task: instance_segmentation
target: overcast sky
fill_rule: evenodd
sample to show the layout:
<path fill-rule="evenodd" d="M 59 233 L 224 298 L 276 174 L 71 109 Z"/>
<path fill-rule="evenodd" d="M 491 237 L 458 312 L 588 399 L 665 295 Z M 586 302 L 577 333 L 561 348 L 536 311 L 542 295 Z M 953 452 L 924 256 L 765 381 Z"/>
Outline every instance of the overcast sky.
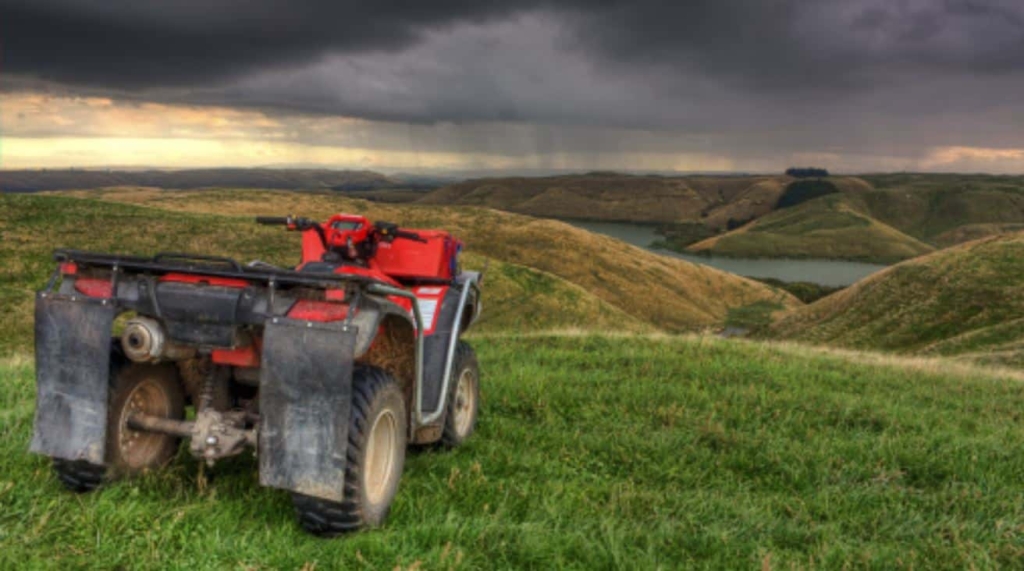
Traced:
<path fill-rule="evenodd" d="M 314 164 L 337 168 L 464 169 L 583 169 L 779 171 L 790 165 L 818 165 L 846 172 L 909 170 L 1024 172 L 1024 1 L 1015 0 L 716 0 L 669 3 L 651 0 L 507 1 L 452 0 L 367 2 L 276 0 L 0 0 L 0 167 L 131 165 L 190 166 Z"/>

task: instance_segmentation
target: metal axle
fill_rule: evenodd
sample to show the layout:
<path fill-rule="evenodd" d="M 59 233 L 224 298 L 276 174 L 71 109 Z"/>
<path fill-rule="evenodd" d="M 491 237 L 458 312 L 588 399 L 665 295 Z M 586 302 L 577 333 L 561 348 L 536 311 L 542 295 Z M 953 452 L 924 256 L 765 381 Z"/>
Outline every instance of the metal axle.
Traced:
<path fill-rule="evenodd" d="M 204 459 L 211 465 L 214 460 L 240 454 L 245 447 L 257 447 L 258 433 L 257 428 L 247 429 L 239 428 L 225 415 L 216 411 L 200 411 L 196 421 L 185 421 L 169 419 L 143 413 L 134 413 L 127 420 L 128 427 L 134 430 L 164 434 L 191 439 L 190 451 L 194 456 Z"/>

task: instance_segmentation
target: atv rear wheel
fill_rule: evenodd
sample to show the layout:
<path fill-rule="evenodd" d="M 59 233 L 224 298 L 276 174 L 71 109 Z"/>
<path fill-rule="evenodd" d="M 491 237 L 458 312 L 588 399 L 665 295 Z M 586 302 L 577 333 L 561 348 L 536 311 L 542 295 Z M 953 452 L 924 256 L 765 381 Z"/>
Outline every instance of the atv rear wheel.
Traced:
<path fill-rule="evenodd" d="M 80 493 L 92 491 L 99 487 L 107 476 L 130 476 L 165 465 L 177 451 L 178 441 L 175 437 L 132 430 L 127 425 L 127 419 L 133 411 L 179 420 L 184 418 L 184 394 L 175 369 L 172 365 L 144 365 L 125 362 L 116 343 L 113 350 L 109 386 L 106 446 L 106 467 L 83 461 L 54 459 L 52 466 L 59 480 L 68 490 Z"/>
<path fill-rule="evenodd" d="M 370 526 L 378 526 L 385 520 L 396 492 L 404 465 L 408 427 L 408 417 L 402 392 L 397 382 L 383 370 L 366 366 L 357 366 L 353 373 L 352 397 L 344 487 L 344 499 L 339 503 L 300 494 L 293 494 L 293 502 L 300 525 L 310 533 L 323 536 L 332 536 Z"/>
<path fill-rule="evenodd" d="M 176 453 L 180 439 L 174 436 L 134 430 L 127 425 L 132 414 L 139 413 L 169 419 L 180 420 L 184 418 L 184 391 L 178 376 L 178 369 L 172 364 L 153 365 L 130 363 L 122 367 L 114 377 L 110 389 L 106 449 L 107 464 L 115 475 L 130 476 L 165 466 Z"/>
<path fill-rule="evenodd" d="M 52 465 L 58 479 L 66 489 L 78 493 L 83 493 L 95 490 L 102 484 L 106 471 L 105 466 L 98 466 L 85 461 L 72 461 L 60 459 L 54 459 Z"/>
<path fill-rule="evenodd" d="M 468 343 L 460 340 L 457 345 L 454 364 L 452 370 L 454 385 L 450 390 L 445 417 L 444 428 L 441 441 L 444 446 L 455 447 L 464 443 L 474 431 L 479 410 L 479 366 L 474 350 Z"/>

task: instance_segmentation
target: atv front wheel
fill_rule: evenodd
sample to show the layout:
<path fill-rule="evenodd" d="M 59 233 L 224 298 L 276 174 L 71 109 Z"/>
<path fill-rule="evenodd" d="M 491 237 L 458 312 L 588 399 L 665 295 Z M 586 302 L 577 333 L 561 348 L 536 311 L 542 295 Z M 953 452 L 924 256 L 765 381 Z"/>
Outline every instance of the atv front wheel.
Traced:
<path fill-rule="evenodd" d="M 457 343 L 453 373 L 454 386 L 450 390 L 445 418 L 444 428 L 441 442 L 444 446 L 455 447 L 464 443 L 474 431 L 479 409 L 479 369 L 477 359 L 472 346 L 461 340 Z"/>
<path fill-rule="evenodd" d="M 408 417 L 402 392 L 397 382 L 383 370 L 367 366 L 357 366 L 353 373 L 352 397 L 344 487 L 344 496 L 342 502 L 334 502 L 300 494 L 293 494 L 293 502 L 300 525 L 310 533 L 323 536 L 332 536 L 370 526 L 378 526 L 385 520 L 396 492 L 403 469 L 407 442 Z"/>

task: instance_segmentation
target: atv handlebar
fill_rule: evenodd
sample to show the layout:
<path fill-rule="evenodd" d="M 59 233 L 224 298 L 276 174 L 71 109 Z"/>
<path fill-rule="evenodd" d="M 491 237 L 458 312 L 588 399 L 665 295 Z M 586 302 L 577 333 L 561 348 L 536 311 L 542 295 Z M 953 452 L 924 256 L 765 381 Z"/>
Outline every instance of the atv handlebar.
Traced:
<path fill-rule="evenodd" d="M 407 239 L 427 244 L 427 240 L 421 237 L 418 233 L 402 230 L 394 223 L 378 221 L 374 225 L 377 235 L 382 239 L 386 241 L 391 241 L 392 239 L 399 238 Z"/>
<path fill-rule="evenodd" d="M 329 249 L 325 228 L 319 223 L 306 217 L 294 217 L 290 215 L 285 217 L 277 217 L 259 216 L 255 219 L 258 224 L 267 225 L 284 225 L 290 230 L 306 231 L 311 229 L 317 232 L 325 249 Z M 376 239 L 389 242 L 397 238 L 406 239 L 423 243 L 428 241 L 417 233 L 400 229 L 396 223 L 379 221 L 374 223 L 372 229 Z"/>
<path fill-rule="evenodd" d="M 418 234 L 418 233 L 400 230 L 395 233 L 395 237 L 400 238 L 411 240 L 425 244 L 429 242 Z"/>
<path fill-rule="evenodd" d="M 259 216 L 255 219 L 258 224 L 265 225 L 289 225 L 290 221 L 290 217 L 275 217 Z"/>
<path fill-rule="evenodd" d="M 256 223 L 266 225 L 282 225 L 286 226 L 291 230 L 297 230 L 302 231 L 310 229 L 322 228 L 320 224 L 308 218 L 302 217 L 294 217 L 290 215 L 285 217 L 272 217 L 260 216 L 256 217 Z"/>

